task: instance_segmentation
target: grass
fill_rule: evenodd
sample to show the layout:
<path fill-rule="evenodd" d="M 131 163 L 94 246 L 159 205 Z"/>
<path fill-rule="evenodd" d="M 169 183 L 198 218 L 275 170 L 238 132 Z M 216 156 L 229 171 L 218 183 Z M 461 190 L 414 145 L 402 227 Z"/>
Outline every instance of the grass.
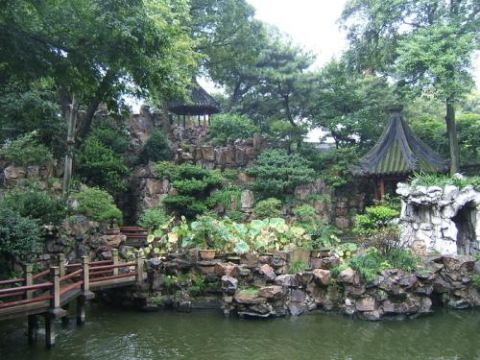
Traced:
<path fill-rule="evenodd" d="M 452 185 L 456 186 L 461 189 L 467 186 L 471 185 L 476 189 L 480 189 L 480 176 L 466 177 L 461 178 L 457 177 L 450 177 L 445 175 L 424 173 L 416 173 L 411 183 L 413 187 L 414 186 L 435 186 L 444 187 L 447 185 Z"/>

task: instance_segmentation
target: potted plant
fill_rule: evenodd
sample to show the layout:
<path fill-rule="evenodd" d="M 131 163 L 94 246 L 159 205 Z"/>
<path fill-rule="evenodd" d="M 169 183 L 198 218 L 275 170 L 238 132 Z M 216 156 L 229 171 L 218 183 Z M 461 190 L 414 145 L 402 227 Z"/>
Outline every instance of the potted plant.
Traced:
<path fill-rule="evenodd" d="M 198 250 L 199 257 L 203 260 L 212 260 L 216 257 L 217 250 L 221 250 L 223 241 L 219 232 L 219 225 L 217 220 L 209 216 L 200 216 L 193 222 L 190 225 L 192 235 L 191 237 L 192 243 Z"/>

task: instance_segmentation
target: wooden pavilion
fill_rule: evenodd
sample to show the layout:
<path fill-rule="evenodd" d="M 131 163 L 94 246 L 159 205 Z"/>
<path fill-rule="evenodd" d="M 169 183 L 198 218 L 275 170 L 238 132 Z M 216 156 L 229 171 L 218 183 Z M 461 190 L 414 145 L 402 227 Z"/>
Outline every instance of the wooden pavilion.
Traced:
<path fill-rule="evenodd" d="M 170 115 L 171 122 L 176 122 L 186 127 L 189 125 L 207 126 L 211 115 L 220 112 L 219 106 L 215 100 L 206 90 L 201 87 L 195 79 L 193 79 L 189 91 L 189 98 L 185 101 L 175 100 L 168 103 L 167 106 L 168 110 L 171 114 Z"/>
<path fill-rule="evenodd" d="M 368 177 L 374 179 L 377 184 L 377 199 L 383 199 L 385 194 L 385 188 L 386 184 L 396 185 L 400 181 L 404 181 L 409 176 L 415 172 L 444 172 L 448 171 L 449 163 L 443 159 L 415 135 L 403 117 L 401 105 L 390 108 L 390 121 L 388 125 L 374 147 L 365 155 L 361 158 L 358 165 L 352 168 L 353 175 Z"/>

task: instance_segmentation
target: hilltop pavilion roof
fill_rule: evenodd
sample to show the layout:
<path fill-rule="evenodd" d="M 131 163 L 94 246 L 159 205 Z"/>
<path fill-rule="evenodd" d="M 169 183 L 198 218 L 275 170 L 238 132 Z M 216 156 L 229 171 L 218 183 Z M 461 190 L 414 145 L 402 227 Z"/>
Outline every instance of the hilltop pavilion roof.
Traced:
<path fill-rule="evenodd" d="M 448 168 L 448 162 L 443 159 L 415 135 L 402 116 L 401 107 L 391 108 L 391 117 L 388 125 L 374 147 L 364 156 L 359 160 L 359 165 L 352 168 L 353 173 L 357 175 L 368 176 L 375 176 L 379 177 L 391 175 L 406 175 L 415 172 L 445 172 Z"/>
<path fill-rule="evenodd" d="M 193 79 L 190 89 L 189 100 L 183 101 L 176 100 L 168 103 L 168 110 L 177 115 L 209 115 L 217 113 L 220 111 L 218 104 L 212 96 L 208 94 L 206 90 L 201 87 L 195 79 Z"/>

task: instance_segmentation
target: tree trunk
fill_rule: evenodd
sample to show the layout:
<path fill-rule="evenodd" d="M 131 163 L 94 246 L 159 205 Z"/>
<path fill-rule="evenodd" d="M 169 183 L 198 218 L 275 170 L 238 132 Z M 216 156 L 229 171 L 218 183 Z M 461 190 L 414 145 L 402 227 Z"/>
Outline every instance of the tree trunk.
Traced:
<path fill-rule="evenodd" d="M 81 123 L 78 133 L 78 138 L 81 143 L 87 136 L 91 128 L 94 116 L 100 104 L 104 99 L 108 91 L 108 90 L 116 76 L 115 72 L 109 70 L 105 75 L 94 94 L 84 116 L 82 116 Z"/>
<path fill-rule="evenodd" d="M 72 101 L 65 115 L 67 119 L 67 148 L 65 158 L 64 167 L 63 190 L 63 195 L 68 196 L 70 189 L 70 185 L 72 176 L 73 160 L 73 155 L 75 144 L 75 132 L 76 122 L 78 111 L 75 96 L 72 96 Z"/>
<path fill-rule="evenodd" d="M 458 172 L 459 168 L 459 150 L 457 134 L 455 120 L 455 105 L 454 101 L 449 97 L 446 101 L 446 116 L 445 118 L 446 122 L 450 153 L 450 174 L 453 175 Z"/>

